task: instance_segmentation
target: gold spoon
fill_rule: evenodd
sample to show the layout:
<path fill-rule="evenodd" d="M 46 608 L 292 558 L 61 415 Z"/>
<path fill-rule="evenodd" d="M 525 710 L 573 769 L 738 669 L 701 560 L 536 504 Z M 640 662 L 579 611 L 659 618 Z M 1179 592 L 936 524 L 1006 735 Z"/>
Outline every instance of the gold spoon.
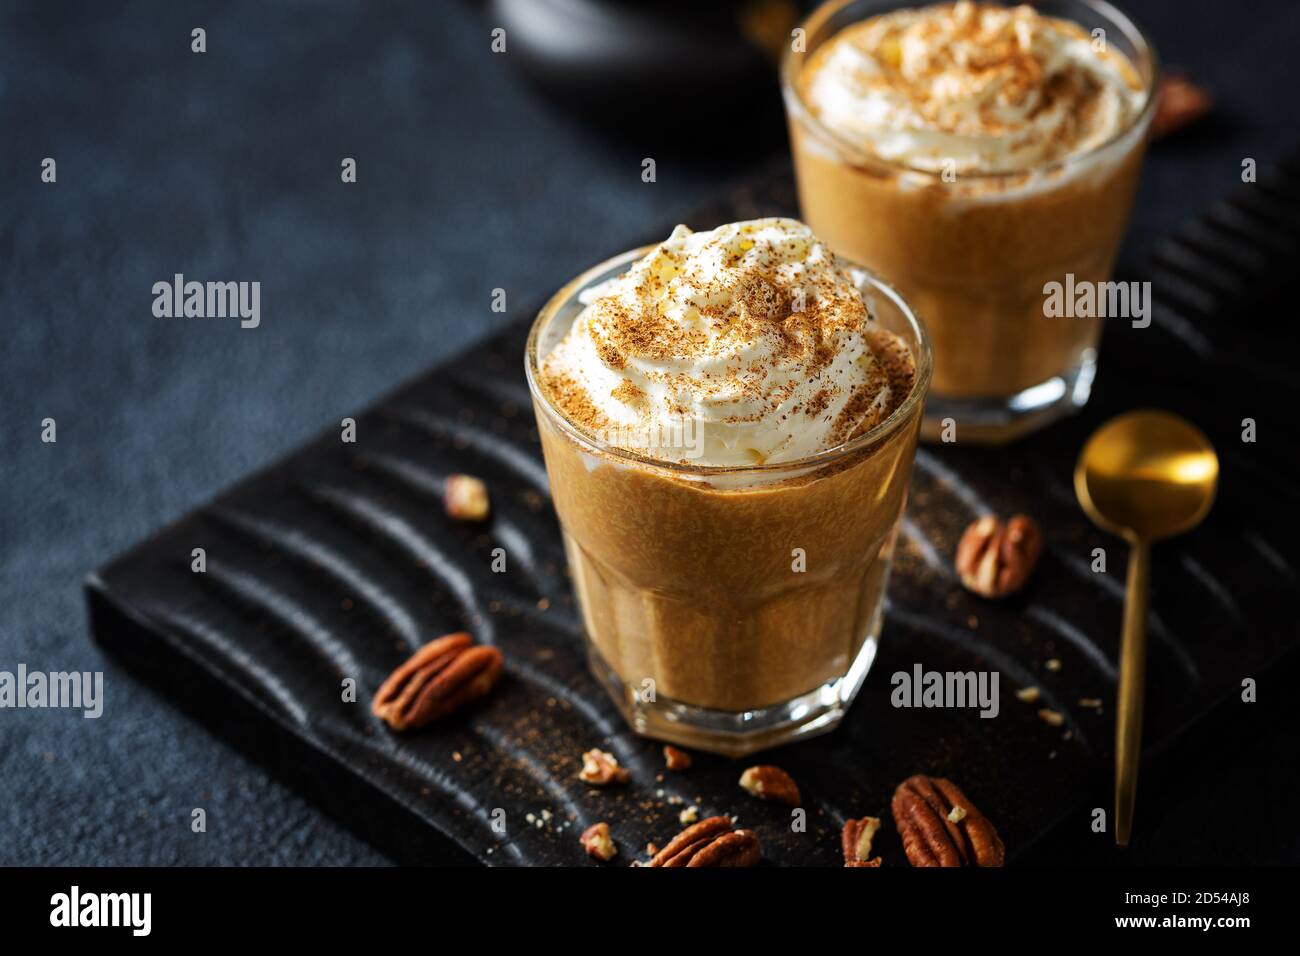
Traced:
<path fill-rule="evenodd" d="M 1150 549 L 1152 542 L 1186 532 L 1198 525 L 1209 511 L 1215 496 L 1220 465 L 1212 445 L 1202 432 L 1178 416 L 1153 409 L 1120 414 L 1094 433 L 1082 450 L 1074 474 L 1076 496 L 1093 523 L 1126 539 L 1131 546 L 1120 663 L 1116 732 L 1115 837 L 1119 846 L 1128 845 L 1132 826 L 1140 750 L 1145 671 Z"/>

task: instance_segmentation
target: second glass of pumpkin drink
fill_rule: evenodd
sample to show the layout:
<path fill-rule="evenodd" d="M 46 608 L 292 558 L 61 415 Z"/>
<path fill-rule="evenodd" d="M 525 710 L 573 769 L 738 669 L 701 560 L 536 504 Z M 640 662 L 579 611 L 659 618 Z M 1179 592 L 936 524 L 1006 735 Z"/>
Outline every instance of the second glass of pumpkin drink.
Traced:
<path fill-rule="evenodd" d="M 813 230 L 837 252 L 864 264 L 906 295 L 927 323 L 934 343 L 935 369 L 924 434 L 933 437 L 950 418 L 957 441 L 1003 442 L 1086 403 L 1093 378 L 1102 320 L 1098 314 L 1057 315 L 1048 305 L 1053 284 L 1078 288 L 1108 282 L 1131 209 L 1155 101 L 1156 59 L 1149 43 L 1127 18 L 1100 0 L 1045 0 L 1032 7 L 964 2 L 928 5 L 882 0 L 832 0 L 813 13 L 785 58 L 782 73 L 802 213 Z"/>
<path fill-rule="evenodd" d="M 932 359 L 925 331 L 901 297 L 866 272 L 835 257 L 805 226 L 790 219 L 766 219 L 694 233 L 681 226 L 662 244 L 624 253 L 575 278 L 542 309 L 528 340 L 526 366 L 550 481 L 595 672 L 639 733 L 736 756 L 835 726 L 871 665 L 881 625 L 884 591 L 918 436 Z"/>

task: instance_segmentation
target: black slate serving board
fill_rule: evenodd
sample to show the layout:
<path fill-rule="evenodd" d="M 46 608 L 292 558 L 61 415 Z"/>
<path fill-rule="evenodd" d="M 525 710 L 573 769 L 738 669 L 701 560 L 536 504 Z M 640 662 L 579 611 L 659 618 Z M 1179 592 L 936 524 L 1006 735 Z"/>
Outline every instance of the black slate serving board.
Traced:
<path fill-rule="evenodd" d="M 1296 577 L 1289 540 L 1300 496 L 1290 474 L 1300 452 L 1277 419 L 1297 405 L 1297 378 L 1260 317 L 1289 312 L 1283 288 L 1300 264 L 1300 159 L 1294 157 L 1164 242 L 1140 271 L 1120 278 L 1152 280 L 1158 307 L 1150 329 L 1109 322 L 1092 402 L 1082 414 L 1005 449 L 928 444 L 919 451 L 880 652 L 855 707 L 837 732 L 761 755 L 792 772 L 803 790 L 808 830 L 792 833 L 788 809 L 748 799 L 735 784 L 745 762 L 700 755 L 686 774 L 665 774 L 659 744 L 631 734 L 588 671 L 521 367 L 528 313 L 505 331 L 356 414 L 356 443 L 343 443 L 337 427 L 124 554 L 89 577 L 87 589 L 93 637 L 167 696 L 400 861 L 587 865 L 577 835 L 592 822 L 608 820 L 626 862 L 677 833 L 681 809 L 734 814 L 759 832 L 772 865 L 838 865 L 838 830 L 847 816 L 883 816 L 896 783 L 915 771 L 951 776 L 999 827 L 1013 864 L 1061 826 L 1087 832 L 1092 806 L 1109 806 L 1112 719 L 1126 549 L 1089 525 L 1075 503 L 1070 474 L 1085 437 L 1110 415 L 1150 405 L 1183 413 L 1212 437 L 1222 461 L 1221 494 L 1204 527 L 1155 551 L 1145 738 L 1149 755 L 1192 740 L 1238 699 L 1243 677 L 1262 679 L 1295 651 L 1295 630 L 1281 624 Z M 394 737 L 369 712 L 370 696 L 390 670 L 423 641 L 460 628 L 504 649 L 508 668 L 495 693 L 472 709 L 421 733 Z M 984 510 L 1035 515 L 1047 533 L 1047 552 L 1027 591 L 1011 600 L 987 603 L 962 590 L 949 560 L 964 525 Z M 970 711 L 894 709 L 888 677 L 919 663 L 928 669 L 999 671 L 1002 712 L 989 721 Z M 691 219 L 697 227 L 796 210 L 788 165 L 782 162 Z M 492 489 L 494 516 L 486 526 L 456 525 L 442 514 L 441 482 L 452 471 L 480 475 Z M 633 773 L 626 788 L 597 791 L 576 780 L 583 749 L 611 749 Z M 906 864 L 897 836 L 888 824 L 876 842 L 888 865 Z M 1025 685 L 1042 689 L 1039 703 L 1022 703 L 1012 693 Z M 1058 729 L 1037 718 L 1040 706 L 1066 715 Z M 490 571 L 497 546 L 509 555 L 507 574 Z M 206 551 L 206 573 L 191 571 L 192 549 Z M 1097 547 L 1107 551 L 1107 573 L 1089 568 Z M 1135 840 L 1152 808 L 1139 796 Z M 1241 440 L 1245 418 L 1256 420 L 1257 442 Z M 341 699 L 348 678 L 356 681 L 356 702 Z M 1148 757 L 1145 788 L 1161 770 Z M 1101 712 L 1078 702 L 1102 698 Z M 504 810 L 505 834 L 491 825 Z"/>

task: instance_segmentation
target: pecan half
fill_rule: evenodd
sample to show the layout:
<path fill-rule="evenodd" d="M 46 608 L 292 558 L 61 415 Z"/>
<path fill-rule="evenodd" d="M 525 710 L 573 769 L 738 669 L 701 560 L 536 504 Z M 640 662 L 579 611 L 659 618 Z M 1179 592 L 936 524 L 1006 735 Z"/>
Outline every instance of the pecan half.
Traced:
<path fill-rule="evenodd" d="M 649 867 L 754 867 L 761 859 L 761 847 L 755 832 L 745 829 L 736 830 L 729 816 L 716 816 L 701 821 L 685 829 L 659 851 L 649 863 Z"/>
<path fill-rule="evenodd" d="M 992 824 L 974 807 L 957 786 L 945 779 L 916 775 L 899 784 L 892 801 L 892 812 L 909 861 L 915 867 L 1001 867 L 1005 859 L 1005 849 Z"/>
<path fill-rule="evenodd" d="M 841 843 L 846 867 L 881 867 L 881 860 L 879 856 L 871 858 L 871 846 L 875 834 L 881 826 L 880 818 L 864 817 L 857 819 L 850 819 L 845 822 L 841 836 Z"/>
<path fill-rule="evenodd" d="M 1037 525 L 1025 515 L 1015 515 L 1005 523 L 990 514 L 972 523 L 964 532 L 957 547 L 955 565 L 963 585 L 975 593 L 992 598 L 1003 597 L 1021 589 L 1025 585 L 1041 554 L 1043 539 Z"/>
<path fill-rule="evenodd" d="M 598 860 L 604 862 L 611 860 L 617 853 L 617 848 L 611 837 L 608 822 L 599 822 L 587 828 L 581 836 L 580 842 L 589 855 Z"/>
<path fill-rule="evenodd" d="M 490 501 L 486 485 L 479 479 L 473 476 L 462 474 L 452 474 L 447 477 L 444 487 L 444 506 L 446 514 L 455 520 L 466 521 L 485 521 L 490 511 Z"/>
<path fill-rule="evenodd" d="M 794 781 L 786 771 L 774 765 L 761 765 L 747 768 L 742 774 L 738 784 L 751 795 L 764 799 L 783 803 L 796 808 L 800 803 L 800 792 Z"/>
<path fill-rule="evenodd" d="M 469 633 L 457 632 L 436 639 L 426 644 L 389 676 L 377 692 L 371 706 L 372 712 L 396 731 L 415 729 L 428 724 L 487 694 L 499 678 L 503 661 L 501 652 L 494 647 L 475 645 Z"/>
<path fill-rule="evenodd" d="M 1173 67 L 1163 70 L 1157 94 L 1156 112 L 1153 118 L 1151 135 L 1153 139 L 1159 139 L 1192 124 L 1210 112 L 1213 107 L 1213 99 L 1206 90 L 1191 80 L 1185 72 Z"/>
<path fill-rule="evenodd" d="M 630 776 L 629 770 L 621 767 L 616 757 L 605 751 L 598 749 L 591 749 L 582 755 L 583 765 L 578 775 L 580 780 L 589 784 L 600 786 L 616 783 L 626 783 Z"/>

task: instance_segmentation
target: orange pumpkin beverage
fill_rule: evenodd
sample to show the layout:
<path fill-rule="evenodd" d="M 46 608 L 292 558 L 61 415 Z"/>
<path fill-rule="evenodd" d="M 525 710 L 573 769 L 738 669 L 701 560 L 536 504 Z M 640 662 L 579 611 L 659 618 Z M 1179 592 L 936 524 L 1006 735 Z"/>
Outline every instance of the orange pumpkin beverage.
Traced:
<path fill-rule="evenodd" d="M 696 233 L 679 226 L 665 242 L 606 261 L 568 284 L 542 311 L 529 338 L 527 366 L 548 472 L 595 672 L 639 732 L 717 752 L 741 754 L 838 724 L 870 666 L 881 627 L 883 596 L 918 435 L 931 360 L 925 332 L 900 297 L 869 274 L 838 258 L 799 221 L 766 218 Z"/>
<path fill-rule="evenodd" d="M 801 208 L 809 224 L 835 251 L 860 262 L 900 289 L 926 321 L 935 349 L 933 392 L 927 407 L 927 436 L 951 418 L 957 441 L 1006 441 L 1087 402 L 1102 324 L 1098 315 L 1061 316 L 1046 306 L 1051 285 L 1107 283 L 1132 207 L 1154 105 L 1155 56 L 1137 28 L 1107 4 L 1081 0 L 1048 0 L 1033 7 L 964 2 L 913 7 L 887 0 L 831 0 L 806 22 L 807 50 L 787 53 L 783 76 Z"/>

